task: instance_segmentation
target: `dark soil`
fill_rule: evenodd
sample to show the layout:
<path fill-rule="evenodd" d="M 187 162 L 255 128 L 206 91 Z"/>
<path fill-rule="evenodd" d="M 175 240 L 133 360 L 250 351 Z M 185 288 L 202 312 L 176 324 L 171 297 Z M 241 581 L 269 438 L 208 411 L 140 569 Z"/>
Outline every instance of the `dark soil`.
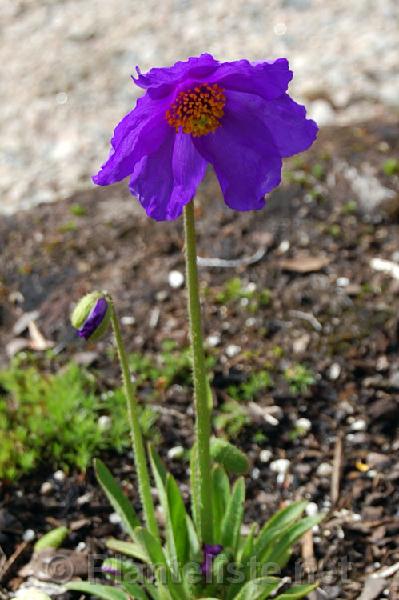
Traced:
<path fill-rule="evenodd" d="M 376 257 L 399 262 L 399 199 L 392 194 L 389 202 L 378 204 L 370 187 L 356 198 L 347 173 L 348 165 L 361 173 L 365 165 L 371 165 L 381 186 L 398 190 L 398 175 L 384 175 L 383 162 L 398 153 L 398 127 L 387 122 L 360 127 L 324 130 L 311 152 L 287 164 L 285 182 L 271 197 L 264 211 L 238 214 L 224 207 L 216 182 L 210 176 L 201 189 L 198 205 L 199 256 L 238 260 L 265 251 L 256 263 L 229 268 L 200 267 L 204 293 L 204 324 L 206 336 L 221 334 L 213 386 L 217 408 L 226 400 L 229 383 L 267 366 L 275 387 L 253 399 L 261 409 L 235 440 L 253 462 L 248 484 L 247 520 L 262 523 L 284 500 L 305 496 L 329 514 L 313 537 L 313 554 L 324 598 L 358 598 L 368 574 L 399 562 L 398 534 L 399 530 L 399 433 L 399 281 L 390 274 L 375 270 L 369 262 Z M 13 325 L 26 311 L 39 310 L 37 324 L 44 337 L 55 342 L 60 364 L 86 350 L 67 323 L 72 304 L 85 293 L 97 288 L 110 291 L 122 316 L 134 316 L 135 324 L 123 327 L 129 350 L 157 353 L 164 339 L 175 339 L 181 348 L 187 345 L 187 326 L 184 290 L 170 288 L 167 274 L 175 268 L 183 273 L 182 222 L 158 224 L 147 219 L 121 185 L 106 189 L 92 188 L 64 202 L 44 206 L 0 220 L 0 342 L 4 365 L 13 346 Z M 57 483 L 47 497 L 39 491 L 43 482 L 52 478 L 53 470 L 45 469 L 15 484 L 0 483 L 0 545 L 8 558 L 20 546 L 25 529 L 33 529 L 37 535 L 62 523 L 73 529 L 64 547 L 73 549 L 81 541 L 95 554 L 104 551 L 103 538 L 122 535 L 119 526 L 108 521 L 111 510 L 97 486 L 90 468 L 86 475 L 76 473 Z M 189 389 L 175 385 L 162 393 L 160 428 L 163 440 L 160 453 L 178 444 L 190 446 L 192 423 Z M 221 305 L 215 298 L 232 276 L 270 290 L 271 302 L 254 310 L 237 300 Z M 286 368 L 298 363 L 307 365 L 316 375 L 316 382 L 302 393 L 293 393 L 283 375 Z M 131 457 L 108 456 L 104 458 L 137 504 Z M 95 346 L 94 367 L 110 387 L 118 381 L 117 365 L 109 364 L 105 351 L 110 339 Z M 28 562 L 31 545 L 3 577 L 3 593 L 21 585 L 17 567 Z M 272 461 L 283 457 L 291 461 L 286 476 L 278 481 L 269 464 L 260 461 L 260 450 L 270 449 Z M 166 460 L 181 482 L 187 483 L 186 462 Z M 311 430 L 303 437 L 293 435 L 298 417 L 311 420 Z M 73 216 L 70 209 L 76 202 L 86 210 L 85 216 Z M 276 424 L 264 420 L 263 414 L 275 414 Z M 395 587 L 394 578 L 387 576 L 385 589 Z M 335 466 L 336 482 L 324 463 Z M 261 432 L 267 441 L 255 443 Z M 338 460 L 342 444 L 342 469 Z M 89 492 L 88 501 L 77 500 Z M 239 346 L 236 356 L 229 347 Z"/>

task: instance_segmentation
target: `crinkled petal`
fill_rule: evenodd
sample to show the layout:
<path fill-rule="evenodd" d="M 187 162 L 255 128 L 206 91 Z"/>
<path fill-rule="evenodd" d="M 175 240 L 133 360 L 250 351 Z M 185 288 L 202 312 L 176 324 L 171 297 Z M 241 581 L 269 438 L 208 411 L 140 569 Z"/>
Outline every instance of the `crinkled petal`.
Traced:
<path fill-rule="evenodd" d="M 158 98 L 168 93 L 173 86 L 186 79 L 192 79 L 201 81 L 205 78 L 209 77 L 220 65 L 219 61 L 215 60 L 212 55 L 205 53 L 197 57 L 192 57 L 185 61 L 180 61 L 169 67 L 153 68 L 143 75 L 137 66 L 137 78 L 133 78 L 136 84 L 140 87 L 151 90 L 152 96 Z"/>
<path fill-rule="evenodd" d="M 303 151 L 309 148 L 316 139 L 318 131 L 318 126 L 312 119 L 306 119 L 306 111 L 305 107 L 295 102 L 286 94 L 278 98 L 270 101 L 266 101 L 256 96 L 248 97 L 248 102 L 263 121 L 269 130 L 282 157 L 287 157 Z"/>
<path fill-rule="evenodd" d="M 158 221 L 173 220 L 180 216 L 184 207 L 193 197 L 199 184 L 203 178 L 206 168 L 206 163 L 195 148 L 189 135 L 180 132 L 176 134 L 170 127 L 170 134 L 155 152 L 143 158 L 137 165 L 131 179 L 130 190 L 137 197 L 149 216 Z"/>
<path fill-rule="evenodd" d="M 271 62 L 266 62 L 252 63 L 246 60 L 222 63 L 211 79 L 212 82 L 216 82 L 221 86 L 229 90 L 233 90 L 252 94 L 256 94 L 265 99 L 270 100 L 278 97 L 285 93 L 292 78 L 293 74 L 289 67 L 288 61 L 284 57 Z"/>
<path fill-rule="evenodd" d="M 123 179 L 133 173 L 136 164 L 144 155 L 157 149 L 166 137 L 170 129 L 165 119 L 165 103 L 153 101 L 150 97 L 146 96 L 138 100 L 135 108 L 122 119 L 115 129 L 111 144 L 111 151 L 108 159 L 102 166 L 99 172 L 93 178 L 93 182 L 99 185 L 109 185 Z"/>
<path fill-rule="evenodd" d="M 195 139 L 194 144 L 203 158 L 212 164 L 219 180 L 226 204 L 230 207 L 237 210 L 256 210 L 264 207 L 264 195 L 273 189 L 280 183 L 282 162 L 279 152 L 268 129 L 247 101 L 247 94 L 236 92 L 228 92 L 225 113 L 221 125 L 215 132 Z"/>
<path fill-rule="evenodd" d="M 138 76 L 134 81 L 140 87 L 147 89 L 152 98 L 162 98 L 173 92 L 177 86 L 188 84 L 192 85 L 204 81 L 211 83 L 217 82 L 228 89 L 257 94 L 268 100 L 278 97 L 286 91 L 293 74 L 289 69 L 288 61 L 283 58 L 278 59 L 273 62 L 251 62 L 245 59 L 237 61 L 225 62 L 219 62 L 209 54 L 203 54 L 198 57 L 193 57 L 186 61 L 175 63 L 172 67 L 154 68 L 144 75 L 138 69 Z"/>

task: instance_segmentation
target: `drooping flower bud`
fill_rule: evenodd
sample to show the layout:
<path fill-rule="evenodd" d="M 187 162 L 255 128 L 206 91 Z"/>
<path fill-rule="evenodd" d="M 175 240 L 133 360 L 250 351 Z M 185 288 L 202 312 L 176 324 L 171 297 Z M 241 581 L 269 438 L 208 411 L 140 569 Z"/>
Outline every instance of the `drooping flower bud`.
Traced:
<path fill-rule="evenodd" d="M 78 335 L 86 340 L 94 341 L 99 339 L 106 332 L 110 322 L 110 310 L 108 302 L 103 293 L 99 292 L 92 292 L 83 297 L 78 303 L 71 316 L 71 321 L 72 325 L 77 331 Z"/>

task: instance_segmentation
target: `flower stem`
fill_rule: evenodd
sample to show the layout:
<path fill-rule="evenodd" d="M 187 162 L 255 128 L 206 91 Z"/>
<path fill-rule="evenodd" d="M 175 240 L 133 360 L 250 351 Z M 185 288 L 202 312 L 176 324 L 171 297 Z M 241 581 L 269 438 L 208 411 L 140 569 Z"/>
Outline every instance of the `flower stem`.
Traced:
<path fill-rule="evenodd" d="M 211 432 L 210 411 L 208 401 L 208 383 L 206 371 L 201 320 L 201 311 L 199 293 L 194 208 L 194 200 L 184 207 L 185 245 L 186 270 L 189 320 L 190 324 L 190 336 L 193 366 L 193 376 L 196 419 L 195 428 L 195 442 L 198 459 L 198 476 L 199 480 L 198 491 L 200 496 L 197 500 L 199 508 L 200 534 L 203 543 L 212 543 L 213 539 L 212 524 L 212 496 L 210 446 L 210 436 Z"/>
<path fill-rule="evenodd" d="M 137 473 L 140 499 L 142 504 L 146 525 L 150 533 L 157 539 L 159 539 L 159 531 L 155 516 L 155 512 L 153 500 L 151 494 L 150 482 L 143 439 L 139 419 L 138 403 L 133 389 L 126 351 L 123 341 L 117 315 L 111 298 L 108 297 L 111 318 L 122 374 L 124 389 L 127 402 L 127 406 L 131 437 L 134 453 L 134 459 Z"/>

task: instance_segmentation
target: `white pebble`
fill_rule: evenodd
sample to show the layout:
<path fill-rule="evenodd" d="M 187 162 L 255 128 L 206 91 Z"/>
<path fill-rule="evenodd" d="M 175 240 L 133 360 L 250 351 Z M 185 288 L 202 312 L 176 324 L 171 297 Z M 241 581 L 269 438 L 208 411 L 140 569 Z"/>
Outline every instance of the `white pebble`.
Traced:
<path fill-rule="evenodd" d="M 306 418 L 302 417 L 297 420 L 295 424 L 296 427 L 304 432 L 308 432 L 311 428 L 312 424 L 310 420 Z"/>
<path fill-rule="evenodd" d="M 328 374 L 330 380 L 336 380 L 340 376 L 341 370 L 341 365 L 340 367 L 339 363 L 333 363 L 330 367 Z"/>
<path fill-rule="evenodd" d="M 256 480 L 258 479 L 260 475 L 260 471 L 259 469 L 255 467 L 252 471 L 251 475 L 254 480 Z"/>
<path fill-rule="evenodd" d="M 125 326 L 131 326 L 135 323 L 135 319 L 134 316 L 128 315 L 121 317 L 121 324 Z"/>
<path fill-rule="evenodd" d="M 98 418 L 98 428 L 102 431 L 107 431 L 111 428 L 112 422 L 111 416 L 103 415 Z"/>
<path fill-rule="evenodd" d="M 280 244 L 278 249 L 281 253 L 285 253 L 289 250 L 290 246 L 290 242 L 287 240 L 283 240 Z"/>
<path fill-rule="evenodd" d="M 347 287 L 350 283 L 350 282 L 349 278 L 345 277 L 338 277 L 336 281 L 337 286 L 340 287 Z"/>
<path fill-rule="evenodd" d="M 221 339 L 220 335 L 216 334 L 214 335 L 212 335 L 208 336 L 206 341 L 208 346 L 211 347 L 215 347 L 219 345 L 221 341 Z"/>
<path fill-rule="evenodd" d="M 230 344 L 232 345 L 227 346 L 226 351 L 226 355 L 231 358 L 232 358 L 240 353 L 241 349 L 241 347 L 236 345 Z"/>
<path fill-rule="evenodd" d="M 50 494 L 53 490 L 53 485 L 51 482 L 47 481 L 45 481 L 41 486 L 41 493 L 42 495 L 46 495 Z"/>
<path fill-rule="evenodd" d="M 270 467 L 271 471 L 282 474 L 286 474 L 289 468 L 290 462 L 288 459 L 281 458 L 274 461 L 270 464 Z"/>
<path fill-rule="evenodd" d="M 272 457 L 273 455 L 272 451 L 268 449 L 265 449 L 260 452 L 260 456 L 259 457 L 261 462 L 264 463 L 268 463 Z"/>
<path fill-rule="evenodd" d="M 84 542 L 83 541 L 79 542 L 76 548 L 77 553 L 78 552 L 82 552 L 86 550 L 87 546 L 88 545 Z"/>
<path fill-rule="evenodd" d="M 331 464 L 324 462 L 319 465 L 317 469 L 317 475 L 324 477 L 328 477 L 332 474 L 333 468 Z"/>
<path fill-rule="evenodd" d="M 60 482 L 64 481 L 66 477 L 65 473 L 61 470 L 57 470 L 53 475 L 54 480 Z"/>
<path fill-rule="evenodd" d="M 174 459 L 179 459 L 183 457 L 184 453 L 184 447 L 180 445 L 178 446 L 172 447 L 168 452 L 167 454 L 169 459 L 173 460 Z"/>
<path fill-rule="evenodd" d="M 34 540 L 35 536 L 36 535 L 34 530 L 30 529 L 27 529 L 23 534 L 22 538 L 24 542 L 30 542 Z"/>
<path fill-rule="evenodd" d="M 310 517 L 315 516 L 318 512 L 318 505 L 314 502 L 309 502 L 306 507 L 305 511 L 308 516 Z"/>
<path fill-rule="evenodd" d="M 109 522 L 113 524 L 119 524 L 122 522 L 121 517 L 116 513 L 114 512 L 109 515 Z"/>
<path fill-rule="evenodd" d="M 355 420 L 351 425 L 351 430 L 354 431 L 365 431 L 366 429 L 366 424 L 365 420 L 361 419 L 357 419 L 359 420 Z"/>
<path fill-rule="evenodd" d="M 171 270 L 173 271 L 169 272 L 168 279 L 170 287 L 174 288 L 175 289 L 179 288 L 183 285 L 184 281 L 184 276 L 182 272 L 175 270 Z"/>
<path fill-rule="evenodd" d="M 89 504 L 92 499 L 92 493 L 90 492 L 88 492 L 82 495 L 83 496 L 78 497 L 77 502 L 78 506 L 82 506 L 85 504 Z"/>

